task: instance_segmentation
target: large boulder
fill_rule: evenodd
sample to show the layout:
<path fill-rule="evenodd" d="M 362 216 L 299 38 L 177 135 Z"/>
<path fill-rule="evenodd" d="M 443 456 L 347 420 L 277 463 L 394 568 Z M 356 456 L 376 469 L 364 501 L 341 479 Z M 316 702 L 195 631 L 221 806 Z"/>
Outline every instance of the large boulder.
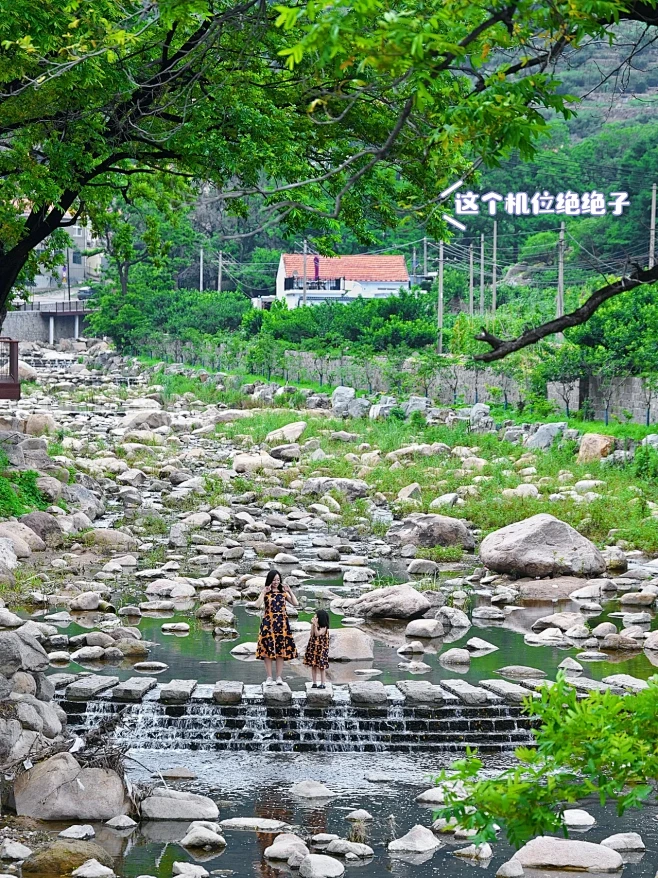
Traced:
<path fill-rule="evenodd" d="M 22 865 L 22 872 L 23 878 L 69 878 L 73 871 L 89 860 L 94 859 L 104 866 L 111 868 L 113 864 L 111 858 L 104 848 L 97 844 L 86 841 L 59 839 L 34 852 Z"/>
<path fill-rule="evenodd" d="M 46 820 L 107 820 L 118 815 L 128 813 L 130 805 L 121 777 L 113 770 L 101 768 L 83 768 L 70 753 L 60 753 L 45 760 L 18 776 L 14 784 L 14 794 L 17 815 Z"/>
<path fill-rule="evenodd" d="M 552 446 L 555 441 L 563 432 L 568 426 L 565 421 L 560 423 L 552 423 L 540 425 L 536 432 L 527 439 L 526 446 L 531 449 L 547 450 Z"/>
<path fill-rule="evenodd" d="M 46 652 L 36 638 L 25 631 L 20 629 L 13 631 L 0 631 L 0 674 L 5 677 L 10 677 L 17 671 L 37 672 L 45 670 L 48 666 L 48 660 Z"/>
<path fill-rule="evenodd" d="M 64 538 L 63 532 L 55 516 L 45 512 L 40 511 L 36 511 L 27 514 L 21 517 L 20 521 L 34 532 L 46 545 L 56 548 L 63 542 Z"/>
<path fill-rule="evenodd" d="M 600 873 L 615 872 L 623 868 L 622 856 L 616 851 L 595 843 L 544 836 L 540 836 L 531 840 L 514 855 L 512 859 L 520 863 L 524 868 L 574 870 Z"/>
<path fill-rule="evenodd" d="M 507 526 L 488 535 L 482 542 L 480 548 L 480 559 L 485 566 L 497 572 L 523 576 L 546 576 L 569 575 L 591 577 L 604 573 L 605 560 L 596 546 L 570 526 L 551 515 L 542 513 Z"/>
<path fill-rule="evenodd" d="M 141 813 L 143 818 L 154 820 L 216 820 L 219 815 L 219 809 L 213 800 L 205 796 L 162 788 L 158 788 L 141 803 Z"/>
<path fill-rule="evenodd" d="M 343 386 L 337 386 L 333 392 L 331 397 L 332 409 L 337 414 L 347 414 L 350 402 L 355 398 L 356 392 L 354 388 Z"/>
<path fill-rule="evenodd" d="M 354 616 L 366 618 L 411 619 L 421 616 L 430 609 L 430 603 L 426 597 L 408 584 L 405 583 L 372 590 L 356 600 L 349 608 L 350 614 Z"/>
<path fill-rule="evenodd" d="M 38 375 L 37 370 L 19 358 L 18 363 L 18 376 L 20 381 L 37 381 Z"/>
<path fill-rule="evenodd" d="M 55 433 L 59 427 L 51 413 L 33 413 L 28 416 L 25 428 L 25 433 L 32 436 L 40 436 L 46 433 Z"/>
<path fill-rule="evenodd" d="M 393 545 L 401 546 L 409 544 L 422 547 L 449 546 L 459 546 L 469 550 L 474 548 L 474 539 L 473 535 L 461 520 L 437 514 L 412 513 L 401 521 L 393 523 L 388 532 L 387 539 Z"/>
<path fill-rule="evenodd" d="M 374 657 L 374 641 L 370 636 L 357 628 L 349 628 L 331 629 L 329 636 L 329 662 L 372 661 Z M 301 655 L 305 651 L 310 635 L 310 631 L 304 631 L 295 636 L 298 651 Z"/>
<path fill-rule="evenodd" d="M 587 463 L 600 460 L 606 457 L 614 451 L 615 441 L 613 437 L 594 433 L 589 433 L 584 435 L 581 441 L 577 462 L 580 463 Z"/>
<path fill-rule="evenodd" d="M 355 627 L 330 630 L 329 641 L 329 662 L 369 661 L 374 658 L 373 648 L 375 643 L 370 636 Z"/>
<path fill-rule="evenodd" d="M 46 549 L 46 543 L 30 527 L 23 523 L 18 521 L 5 521 L 0 526 L 0 537 L 5 537 L 14 540 L 19 540 L 26 544 L 33 551 L 42 551 Z"/>

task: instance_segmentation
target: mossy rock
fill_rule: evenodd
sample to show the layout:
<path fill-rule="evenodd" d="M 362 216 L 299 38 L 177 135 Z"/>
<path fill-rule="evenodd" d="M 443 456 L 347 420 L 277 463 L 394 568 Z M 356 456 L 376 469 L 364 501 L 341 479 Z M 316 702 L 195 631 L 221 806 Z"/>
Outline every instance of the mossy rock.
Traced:
<path fill-rule="evenodd" d="M 103 865 L 112 868 L 113 860 L 101 846 L 90 842 L 70 840 L 58 840 L 35 851 L 22 865 L 22 878 L 70 878 L 71 873 L 89 859 L 95 859 Z"/>

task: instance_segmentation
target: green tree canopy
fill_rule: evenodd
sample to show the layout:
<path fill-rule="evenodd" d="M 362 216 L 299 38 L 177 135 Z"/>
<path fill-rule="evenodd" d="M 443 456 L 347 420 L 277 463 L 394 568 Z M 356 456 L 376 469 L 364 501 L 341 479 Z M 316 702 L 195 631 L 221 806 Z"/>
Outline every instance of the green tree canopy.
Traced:
<path fill-rule="evenodd" d="M 130 199 L 134 187 L 153 175 L 165 186 L 183 178 L 193 189 L 211 183 L 227 206 L 238 215 L 255 195 L 264 202 L 261 228 L 284 222 L 294 231 L 312 225 L 318 235 L 335 233 L 338 215 L 365 240 L 374 216 L 380 224 L 395 224 L 401 210 L 417 211 L 438 231 L 443 228 L 439 192 L 479 159 L 494 165 L 512 146 L 528 157 L 545 125 L 543 108 L 570 114 L 549 67 L 567 44 L 573 47 L 589 35 L 604 37 L 618 16 L 655 20 L 654 5 L 606 0 L 559 0 L 551 5 L 495 0 L 487 8 L 461 0 L 395 0 L 368 0 L 357 5 L 326 0 L 275 9 L 260 0 L 166 0 L 147 5 L 135 0 L 80 0 L 55 6 L 46 0 L 14 0 L 4 5 L 0 30 L 2 54 L 0 73 L 0 315 L 13 289 L 37 270 L 36 248 L 57 230 L 89 217 L 98 229 L 117 196 Z"/>

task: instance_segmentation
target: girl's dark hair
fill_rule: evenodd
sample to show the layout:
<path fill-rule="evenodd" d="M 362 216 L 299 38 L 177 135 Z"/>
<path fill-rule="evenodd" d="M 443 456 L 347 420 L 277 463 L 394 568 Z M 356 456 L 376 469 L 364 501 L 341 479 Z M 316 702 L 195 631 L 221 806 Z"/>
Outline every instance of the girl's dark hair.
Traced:
<path fill-rule="evenodd" d="M 281 592 L 283 589 L 283 582 L 282 577 L 279 571 L 275 569 L 272 569 L 266 574 L 265 585 L 266 588 L 270 586 L 274 579 L 278 575 L 279 577 L 279 591 Z"/>
<path fill-rule="evenodd" d="M 323 609 L 319 609 L 316 611 L 316 615 L 318 622 L 318 628 L 329 628 L 330 622 L 329 615 L 327 611 Z"/>

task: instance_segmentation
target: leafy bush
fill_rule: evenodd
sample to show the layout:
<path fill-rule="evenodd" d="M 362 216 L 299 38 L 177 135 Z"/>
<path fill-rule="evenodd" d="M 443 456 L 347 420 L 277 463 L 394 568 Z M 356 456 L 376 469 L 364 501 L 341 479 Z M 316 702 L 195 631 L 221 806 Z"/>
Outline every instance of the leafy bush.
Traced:
<path fill-rule="evenodd" d="M 654 482 L 658 482 L 658 451 L 649 446 L 642 446 L 636 451 L 633 463 L 633 470 L 636 476 L 645 481 Z"/>
<path fill-rule="evenodd" d="M 20 516 L 36 509 L 44 510 L 49 506 L 35 484 L 39 474 L 33 471 L 28 471 L 16 473 L 4 471 L 0 476 L 0 514 L 3 518 Z"/>

